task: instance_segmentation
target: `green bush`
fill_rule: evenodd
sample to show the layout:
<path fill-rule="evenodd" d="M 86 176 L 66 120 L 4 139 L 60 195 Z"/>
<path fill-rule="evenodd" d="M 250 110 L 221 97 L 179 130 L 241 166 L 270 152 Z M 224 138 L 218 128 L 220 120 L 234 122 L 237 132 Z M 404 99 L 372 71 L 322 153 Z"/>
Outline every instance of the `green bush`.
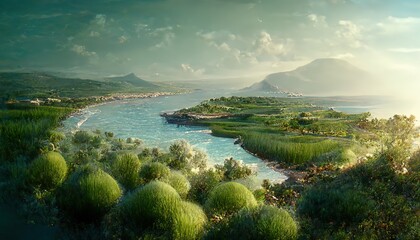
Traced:
<path fill-rule="evenodd" d="M 256 214 L 256 230 L 259 236 L 255 239 L 263 239 L 261 238 L 270 239 L 297 239 L 297 226 L 295 222 L 288 212 L 282 209 L 279 209 L 273 206 L 264 206 L 253 212 Z"/>
<path fill-rule="evenodd" d="M 55 188 L 59 186 L 65 179 L 68 170 L 66 162 L 59 152 L 49 152 L 34 160 L 29 166 L 28 179 L 31 185 L 47 190 Z"/>
<path fill-rule="evenodd" d="M 139 183 L 139 172 L 141 163 L 140 162 L 137 156 L 133 154 L 124 154 L 122 155 L 117 157 L 117 158 L 112 165 L 112 172 L 114 177 L 116 178 L 118 182 L 122 184 L 125 188 L 130 190 L 135 188 Z"/>
<path fill-rule="evenodd" d="M 201 237 L 204 231 L 204 227 L 207 221 L 207 217 L 201 207 L 193 203 L 183 201 L 181 204 L 182 208 L 182 213 L 175 216 L 174 221 L 173 236 L 172 234 L 173 239 L 192 239 L 190 240 L 198 239 Z"/>
<path fill-rule="evenodd" d="M 159 181 L 152 181 L 136 191 L 125 200 L 122 205 L 122 211 L 124 218 L 129 220 L 135 227 L 145 230 L 149 229 L 170 230 L 172 226 L 174 216 L 181 213 L 181 198 L 174 188 L 167 184 Z"/>
<path fill-rule="evenodd" d="M 191 187 L 190 183 L 186 177 L 182 174 L 178 172 L 174 171 L 172 171 L 169 176 L 167 180 L 164 182 L 166 182 L 174 188 L 179 194 L 182 198 L 186 198 Z"/>
<path fill-rule="evenodd" d="M 122 192 L 117 183 L 112 177 L 100 169 L 92 166 L 86 166 L 82 167 L 72 174 L 60 190 L 58 197 L 58 204 L 65 212 L 75 219 L 83 221 L 92 221 L 99 220 L 111 207 L 115 205 L 122 194 Z"/>
<path fill-rule="evenodd" d="M 230 214 L 236 212 L 245 207 L 248 208 L 257 206 L 257 202 L 251 191 L 241 184 L 234 182 L 228 182 L 219 185 L 214 188 L 210 193 L 205 205 L 209 213 L 222 215 L 226 214 Z"/>
<path fill-rule="evenodd" d="M 157 162 L 153 162 L 146 164 L 141 167 L 139 175 L 142 181 L 146 183 L 151 181 L 154 180 L 163 180 L 168 179 L 168 178 L 170 174 L 170 168 L 165 165 L 161 163 Z"/>
<path fill-rule="evenodd" d="M 250 240 L 254 239 L 281 240 L 297 239 L 297 225 L 296 223 L 287 211 L 273 206 L 261 206 L 253 209 L 244 209 L 240 211 L 235 215 L 226 223 L 219 224 L 219 226 L 214 226 L 207 234 L 206 239 L 232 239 L 232 235 L 237 239 Z"/>
<path fill-rule="evenodd" d="M 204 204 L 207 199 L 209 192 L 218 184 L 223 180 L 223 172 L 212 170 L 214 169 L 209 169 L 207 170 L 202 172 L 194 175 L 190 178 L 191 188 L 189 192 L 189 198 L 200 203 L 200 204 Z"/>

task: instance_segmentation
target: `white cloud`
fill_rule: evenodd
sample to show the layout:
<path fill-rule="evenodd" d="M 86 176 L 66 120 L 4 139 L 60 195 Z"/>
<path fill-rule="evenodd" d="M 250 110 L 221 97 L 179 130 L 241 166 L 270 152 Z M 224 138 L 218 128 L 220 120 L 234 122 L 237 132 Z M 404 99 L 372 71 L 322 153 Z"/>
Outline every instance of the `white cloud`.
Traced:
<path fill-rule="evenodd" d="M 349 52 L 345 53 L 339 54 L 332 56 L 332 58 L 345 59 L 350 59 L 355 57 L 352 53 L 348 53 Z"/>
<path fill-rule="evenodd" d="M 92 56 L 96 56 L 96 52 L 91 51 L 87 51 L 86 47 L 82 45 L 78 45 L 76 44 L 71 48 L 71 52 L 72 51 L 76 53 L 81 56 L 92 57 Z"/>
<path fill-rule="evenodd" d="M 417 33 L 420 26 L 420 18 L 413 17 L 409 17 L 401 18 L 392 16 L 388 16 L 385 20 L 376 24 L 376 25 L 379 29 L 381 33 L 388 34 L 390 35 L 395 34 L 407 32 L 415 32 Z"/>
<path fill-rule="evenodd" d="M 89 35 L 91 37 L 100 37 L 101 34 L 99 32 L 95 31 L 91 31 Z"/>
<path fill-rule="evenodd" d="M 265 31 L 261 31 L 259 37 L 254 41 L 253 45 L 255 50 L 255 54 L 258 55 L 271 55 L 275 56 L 284 54 L 288 51 L 283 43 L 279 43 L 274 41 L 269 33 Z"/>
<path fill-rule="evenodd" d="M 307 17 L 310 22 L 311 22 L 314 27 L 326 27 L 328 26 L 326 22 L 326 17 L 321 15 L 311 14 L 310 13 Z"/>
<path fill-rule="evenodd" d="M 166 47 L 172 44 L 173 39 L 174 40 L 176 36 L 174 32 L 173 31 L 173 27 L 169 26 L 165 27 L 159 28 L 157 28 L 149 32 L 149 36 L 155 37 L 156 38 L 160 38 L 159 42 L 156 44 L 152 47 L 156 49 Z"/>
<path fill-rule="evenodd" d="M 182 71 L 185 73 L 187 73 L 191 75 L 200 76 L 205 73 L 205 69 L 201 68 L 196 70 L 189 64 L 182 63 L 181 66 Z"/>
<path fill-rule="evenodd" d="M 128 37 L 127 37 L 123 35 L 121 36 L 120 36 L 118 40 L 120 44 L 123 44 L 128 41 Z"/>
<path fill-rule="evenodd" d="M 420 53 L 420 48 L 391 48 L 387 50 L 391 52 L 402 53 Z"/>
<path fill-rule="evenodd" d="M 105 28 L 106 20 L 106 15 L 102 14 L 97 14 L 93 20 L 92 19 L 92 23 L 93 23 L 103 28 L 104 26 Z"/>
<path fill-rule="evenodd" d="M 340 28 L 336 31 L 336 35 L 340 38 L 345 40 L 350 47 L 355 48 L 359 48 L 363 46 L 362 41 L 361 43 L 362 32 L 361 28 L 359 26 L 348 20 L 340 20 L 339 23 Z"/>

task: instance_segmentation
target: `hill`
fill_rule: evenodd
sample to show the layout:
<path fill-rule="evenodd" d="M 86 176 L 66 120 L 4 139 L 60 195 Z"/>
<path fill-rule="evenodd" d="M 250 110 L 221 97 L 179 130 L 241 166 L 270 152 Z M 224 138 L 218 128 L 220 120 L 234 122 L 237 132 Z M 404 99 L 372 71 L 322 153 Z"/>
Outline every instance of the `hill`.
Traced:
<path fill-rule="evenodd" d="M 317 59 L 306 65 L 299 67 L 293 71 L 274 73 L 267 76 L 263 81 L 256 83 L 249 87 L 242 89 L 243 92 L 286 92 L 301 93 L 311 95 L 355 95 L 366 94 L 369 92 L 365 86 L 373 81 L 372 76 L 368 73 L 358 68 L 343 60 L 328 58 L 326 59 Z"/>
<path fill-rule="evenodd" d="M 137 87 L 153 88 L 160 87 L 148 81 L 142 79 L 138 77 L 133 73 L 131 73 L 124 76 L 112 77 L 110 77 L 105 79 L 107 82 L 118 83 L 125 85 L 131 85 Z"/>
<path fill-rule="evenodd" d="M 101 81 L 86 79 L 59 77 L 47 73 L 39 72 L 22 73 L 20 72 L 4 72 L 0 74 L 0 98 L 4 98 L 37 97 L 77 97 L 102 96 L 117 93 L 133 93 L 150 92 L 166 90 L 167 89 L 138 78 L 133 73 L 123 77 L 112 78 L 108 78 L 107 81 Z"/>

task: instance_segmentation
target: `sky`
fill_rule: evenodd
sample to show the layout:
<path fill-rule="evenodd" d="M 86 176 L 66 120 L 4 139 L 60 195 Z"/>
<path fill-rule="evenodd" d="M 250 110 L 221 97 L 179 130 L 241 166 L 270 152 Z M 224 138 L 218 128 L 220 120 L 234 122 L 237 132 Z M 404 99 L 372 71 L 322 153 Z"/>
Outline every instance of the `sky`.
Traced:
<path fill-rule="evenodd" d="M 400 86 L 402 81 L 409 89 L 420 89 L 418 78 L 420 74 L 420 1 L 414 0 L 131 0 L 37 0 L 1 0 L 0 5 L 0 70 L 44 70 L 71 73 L 96 74 L 106 76 L 133 72 L 145 79 L 163 81 L 169 80 L 259 77 L 275 72 L 291 70 L 318 58 L 341 58 L 377 76 L 393 86 Z"/>

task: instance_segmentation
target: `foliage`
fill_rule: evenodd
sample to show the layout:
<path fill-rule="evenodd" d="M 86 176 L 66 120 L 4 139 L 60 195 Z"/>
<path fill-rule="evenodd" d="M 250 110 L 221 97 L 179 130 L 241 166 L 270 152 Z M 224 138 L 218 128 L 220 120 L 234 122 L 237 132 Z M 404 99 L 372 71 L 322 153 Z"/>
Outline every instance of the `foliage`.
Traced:
<path fill-rule="evenodd" d="M 204 227 L 207 222 L 207 218 L 203 210 L 200 206 L 190 202 L 183 201 L 181 204 L 182 213 L 175 215 L 174 219 L 173 234 L 173 239 L 188 240 L 200 239 L 204 232 Z"/>
<path fill-rule="evenodd" d="M 166 182 L 174 188 L 182 198 L 186 198 L 191 187 L 190 183 L 186 177 L 182 174 L 180 172 L 172 171 L 171 172 L 169 176 L 166 181 Z"/>
<path fill-rule="evenodd" d="M 42 155 L 33 161 L 29 166 L 28 179 L 29 182 L 32 186 L 47 190 L 53 189 L 61 185 L 61 184 L 65 179 L 68 170 L 66 162 L 64 158 L 57 152 L 49 152 Z"/>
<path fill-rule="evenodd" d="M 251 191 L 241 184 L 234 182 L 226 182 L 228 183 L 223 183 L 217 186 L 211 191 L 207 200 L 205 204 L 208 213 L 216 215 L 228 215 L 237 212 L 243 208 L 249 208 L 257 206 L 257 202 Z"/>
<path fill-rule="evenodd" d="M 123 154 L 119 156 L 112 165 L 112 172 L 117 181 L 123 185 L 127 189 L 131 190 L 135 188 L 139 183 L 139 171 L 141 165 L 137 155 L 133 154 Z"/>
<path fill-rule="evenodd" d="M 189 198 L 201 204 L 204 204 L 207 198 L 210 191 L 223 180 L 223 173 L 219 171 L 211 169 L 209 169 L 204 171 L 197 174 L 192 175 L 190 179 L 191 186 L 191 190 L 189 192 Z"/>
<path fill-rule="evenodd" d="M 193 148 L 187 141 L 183 140 L 176 140 L 169 148 L 169 152 L 172 156 L 171 160 L 168 164 L 169 167 L 176 170 L 182 170 L 188 172 L 194 169 L 202 170 L 206 167 L 207 159 L 207 155 L 203 152 L 199 150 Z"/>
<path fill-rule="evenodd" d="M 113 206 L 114 206 L 122 195 L 122 192 L 117 183 L 112 177 L 99 168 L 92 166 L 83 166 L 74 172 L 63 185 L 58 195 L 58 205 L 70 216 L 81 221 L 98 221 Z"/>
<path fill-rule="evenodd" d="M 151 163 L 144 164 L 141 168 L 139 174 L 141 180 L 145 183 L 155 180 L 167 180 L 170 174 L 170 170 L 169 167 L 161 163 L 157 162 L 149 162 Z"/>
<path fill-rule="evenodd" d="M 238 179 L 245 178 L 253 174 L 252 170 L 247 166 L 242 163 L 242 161 L 235 160 L 232 157 L 228 159 L 225 159 L 224 164 L 223 166 L 219 165 L 214 166 L 218 169 L 218 170 L 224 173 L 224 180 L 229 181 Z"/>
<path fill-rule="evenodd" d="M 264 134 L 249 134 L 244 137 L 243 143 L 244 147 L 264 158 L 268 158 L 274 160 L 291 164 L 302 164 L 312 160 L 324 154 L 332 151 L 340 147 L 339 143 L 327 139 L 325 140 L 319 139 L 309 142 L 299 141 L 300 139 L 276 136 Z"/>
<path fill-rule="evenodd" d="M 282 240 L 297 239 L 298 228 L 296 223 L 287 211 L 276 207 L 263 205 L 259 207 L 251 209 L 244 209 L 239 212 L 230 219 L 227 224 L 219 228 L 212 228 L 206 238 L 209 239 L 232 239 L 233 236 L 238 239 L 268 239 L 266 240 L 277 239 Z"/>
<path fill-rule="evenodd" d="M 8 105 L 8 109 L 4 110 L 0 110 L 0 162 L 12 162 L 19 158 L 24 158 L 27 160 L 35 158 L 41 151 L 44 146 L 48 146 L 49 142 L 45 142 L 54 134 L 50 131 L 59 125 L 60 120 L 72 111 L 71 109 L 65 108 L 38 106 L 22 106 Z"/>

